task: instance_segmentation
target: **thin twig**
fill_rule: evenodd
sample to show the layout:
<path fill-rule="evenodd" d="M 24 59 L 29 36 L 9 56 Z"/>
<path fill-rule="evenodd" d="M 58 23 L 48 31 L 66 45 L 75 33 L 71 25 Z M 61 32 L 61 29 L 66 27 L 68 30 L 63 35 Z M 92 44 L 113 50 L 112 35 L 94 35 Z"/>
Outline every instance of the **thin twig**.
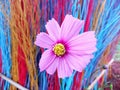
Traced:
<path fill-rule="evenodd" d="M 8 82 L 16 87 L 21 90 L 28 90 L 28 89 L 13 81 L 2 74 L 0 72 L 0 77 Z"/>
<path fill-rule="evenodd" d="M 87 90 L 91 90 L 98 81 L 105 73 L 107 70 L 106 69 L 102 70 L 102 72 L 100 74 L 92 83 L 87 89 Z M 113 63 L 114 59 L 112 59 L 106 66 L 107 68 Z"/>

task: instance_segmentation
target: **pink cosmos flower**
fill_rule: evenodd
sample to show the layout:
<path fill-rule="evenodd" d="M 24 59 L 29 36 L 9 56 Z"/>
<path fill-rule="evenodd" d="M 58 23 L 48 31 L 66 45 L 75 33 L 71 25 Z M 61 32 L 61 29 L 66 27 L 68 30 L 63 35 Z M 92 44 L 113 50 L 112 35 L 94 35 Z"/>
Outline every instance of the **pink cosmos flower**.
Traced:
<path fill-rule="evenodd" d="M 36 45 L 41 47 L 43 48 L 47 48 L 47 50 L 43 52 L 42 56 L 40 60 L 39 67 L 40 67 L 40 71 L 42 71 L 46 70 L 48 74 L 54 74 L 54 73 L 57 69 L 58 77 L 61 78 L 67 77 L 71 76 L 71 75 L 74 69 L 75 70 L 80 72 L 83 70 L 93 57 L 92 53 L 96 51 L 96 40 L 95 36 L 94 31 L 84 32 L 86 33 L 79 34 L 80 30 L 83 26 L 84 25 L 84 21 L 73 17 L 72 15 L 66 15 L 64 20 L 60 28 L 57 22 L 53 17 L 53 19 L 48 21 L 46 25 L 46 28 L 48 32 L 48 34 L 43 32 L 37 35 L 35 43 Z"/>

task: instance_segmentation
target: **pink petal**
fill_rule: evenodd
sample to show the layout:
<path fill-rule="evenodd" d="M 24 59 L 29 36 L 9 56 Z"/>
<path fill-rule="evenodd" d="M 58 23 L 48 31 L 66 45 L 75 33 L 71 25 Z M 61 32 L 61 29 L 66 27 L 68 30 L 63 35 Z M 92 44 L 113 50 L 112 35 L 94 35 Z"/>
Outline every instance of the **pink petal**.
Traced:
<path fill-rule="evenodd" d="M 69 65 L 66 58 L 65 58 L 64 62 L 65 66 L 64 66 L 66 73 L 66 77 L 68 77 L 72 75 L 73 70 Z"/>
<path fill-rule="evenodd" d="M 46 69 L 47 73 L 52 74 L 50 75 L 54 74 L 54 73 L 56 70 L 58 66 L 59 60 L 60 59 L 56 57 L 51 65 Z"/>
<path fill-rule="evenodd" d="M 77 71 L 81 72 L 82 71 L 84 67 L 84 63 L 80 62 L 80 58 L 79 60 L 80 57 L 76 56 L 77 55 L 68 54 L 66 57 L 67 60 L 66 60 L 71 68 Z"/>
<path fill-rule="evenodd" d="M 60 32 L 59 34 L 60 30 L 60 27 L 56 20 L 53 18 L 53 19 L 48 21 L 46 25 L 46 28 L 49 34 L 52 38 L 52 39 L 57 40 L 59 39 Z"/>
<path fill-rule="evenodd" d="M 88 50 L 77 50 L 69 49 L 69 51 L 68 52 L 73 54 L 80 55 L 87 55 L 91 54 L 97 50 L 97 48 L 92 48 Z"/>
<path fill-rule="evenodd" d="M 41 32 L 41 33 L 37 35 L 35 43 L 35 45 L 45 48 L 48 48 L 53 47 L 51 46 L 55 43 L 54 42 L 50 37 L 49 35 L 43 32 Z"/>
<path fill-rule="evenodd" d="M 59 78 L 63 78 L 68 77 L 72 75 L 72 71 L 74 71 L 72 69 L 67 62 L 67 59 L 63 57 L 64 58 L 60 58 L 58 68 L 57 67 L 58 72 L 58 76 Z"/>
<path fill-rule="evenodd" d="M 95 36 L 94 31 L 88 31 L 90 32 L 86 32 L 77 36 L 74 37 L 66 43 L 69 45 L 69 49 L 68 52 L 71 53 L 82 55 L 85 54 L 91 54 L 97 50 L 96 48 L 96 44 L 97 42 Z"/>
<path fill-rule="evenodd" d="M 59 64 L 57 69 L 58 73 L 58 77 L 60 78 L 64 78 L 65 77 L 64 73 L 65 75 L 64 65 L 61 60 L 59 60 Z"/>
<path fill-rule="evenodd" d="M 96 41 L 92 41 L 87 43 L 88 42 L 84 43 L 79 43 L 79 40 L 75 45 L 75 43 L 70 45 L 70 49 L 75 50 L 87 50 L 97 48 L 95 47 L 96 45 Z"/>
<path fill-rule="evenodd" d="M 90 60 L 94 57 L 91 53 L 91 55 L 86 55 L 80 56 L 81 58 L 80 57 L 81 62 L 84 62 L 86 68 L 86 64 L 87 66 L 90 62 Z"/>
<path fill-rule="evenodd" d="M 80 43 L 85 43 L 91 41 L 96 41 L 95 35 L 95 31 L 87 31 L 89 32 L 85 32 L 70 39 L 67 43 L 71 43 L 73 44 Z M 75 40 L 80 40 L 76 42 Z M 71 42 L 75 42 L 73 43 Z"/>
<path fill-rule="evenodd" d="M 64 20 L 61 26 L 61 36 L 65 41 L 66 39 L 66 41 L 74 36 L 78 35 L 80 31 L 84 24 L 84 21 L 82 20 L 78 20 L 80 19 L 75 18 L 71 15 L 66 15 Z"/>
<path fill-rule="evenodd" d="M 51 50 L 48 50 L 44 51 L 42 55 L 39 63 L 40 71 L 42 71 L 46 69 L 52 64 L 55 59 L 56 56 L 53 54 Z"/>
<path fill-rule="evenodd" d="M 65 58 L 69 59 L 66 61 L 68 62 L 70 67 L 75 70 L 81 72 L 87 65 L 90 61 L 91 58 L 92 60 L 93 56 L 94 55 L 86 55 L 80 56 L 72 54 L 67 54 L 69 55 Z"/>

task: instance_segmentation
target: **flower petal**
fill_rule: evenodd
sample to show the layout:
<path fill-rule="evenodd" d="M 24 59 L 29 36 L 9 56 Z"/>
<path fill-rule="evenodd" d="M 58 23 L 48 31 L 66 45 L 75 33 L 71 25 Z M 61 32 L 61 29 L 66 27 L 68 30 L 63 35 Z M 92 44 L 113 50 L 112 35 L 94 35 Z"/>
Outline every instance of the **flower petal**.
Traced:
<path fill-rule="evenodd" d="M 68 52 L 71 53 L 82 55 L 85 54 L 91 54 L 97 50 L 96 47 L 96 43 L 97 41 L 95 37 L 94 31 L 88 31 L 90 32 L 86 32 L 77 36 L 72 38 L 72 39 L 67 42 L 68 46 L 69 44 L 69 48 Z"/>
<path fill-rule="evenodd" d="M 77 55 L 68 54 L 66 58 L 67 58 L 67 61 L 70 67 L 75 70 L 80 72 L 84 69 L 83 68 L 84 63 L 80 62 L 79 57 L 75 56 Z"/>
<path fill-rule="evenodd" d="M 45 48 L 50 48 L 54 43 L 54 42 L 50 37 L 49 35 L 43 32 L 41 32 L 41 33 L 37 35 L 35 43 L 35 45 Z"/>
<path fill-rule="evenodd" d="M 59 60 L 59 58 L 55 58 L 52 64 L 46 69 L 47 73 L 52 74 L 50 75 L 54 74 L 54 73 L 56 70 L 58 66 Z"/>
<path fill-rule="evenodd" d="M 66 15 L 64 20 L 61 26 L 61 37 L 66 41 L 74 36 L 78 35 L 80 31 L 84 24 L 84 21 L 82 20 L 78 20 L 80 19 L 75 18 L 71 15 Z"/>
<path fill-rule="evenodd" d="M 63 57 L 64 58 L 60 58 L 58 68 L 57 67 L 58 72 L 58 76 L 59 78 L 63 78 L 68 77 L 72 75 L 73 70 L 69 65 L 67 62 L 67 59 Z"/>
<path fill-rule="evenodd" d="M 64 78 L 65 77 L 64 73 L 65 74 L 64 66 L 61 60 L 59 60 L 59 64 L 57 68 L 58 74 L 59 79 L 60 78 Z"/>
<path fill-rule="evenodd" d="M 68 52 L 72 54 L 81 55 L 87 55 L 91 54 L 97 50 L 97 48 L 92 48 L 88 50 L 77 50 L 69 49 L 69 51 Z"/>
<path fill-rule="evenodd" d="M 88 65 L 90 61 L 94 56 L 95 55 L 89 54 L 91 55 L 86 55 L 80 56 L 81 63 L 82 61 L 85 65 L 85 68 L 87 64 Z"/>
<path fill-rule="evenodd" d="M 53 20 L 49 20 L 46 25 L 46 28 L 49 34 L 52 38 L 52 39 L 57 40 L 59 39 L 60 32 L 59 34 L 60 30 L 60 27 L 56 20 L 53 18 L 51 19 Z"/>
<path fill-rule="evenodd" d="M 64 66 L 66 73 L 66 77 L 68 77 L 72 75 L 73 70 L 69 65 L 66 58 L 65 57 L 64 62 L 65 66 Z"/>
<path fill-rule="evenodd" d="M 48 50 L 44 51 L 42 55 L 39 63 L 40 71 L 42 71 L 46 69 L 52 64 L 55 59 L 56 56 L 55 56 L 51 50 Z"/>
<path fill-rule="evenodd" d="M 67 54 L 69 55 L 65 58 L 69 59 L 66 61 L 68 62 L 70 67 L 75 70 L 81 72 L 86 66 L 90 61 L 91 58 L 92 60 L 93 56 L 94 55 L 86 55 L 80 56 L 72 54 Z"/>

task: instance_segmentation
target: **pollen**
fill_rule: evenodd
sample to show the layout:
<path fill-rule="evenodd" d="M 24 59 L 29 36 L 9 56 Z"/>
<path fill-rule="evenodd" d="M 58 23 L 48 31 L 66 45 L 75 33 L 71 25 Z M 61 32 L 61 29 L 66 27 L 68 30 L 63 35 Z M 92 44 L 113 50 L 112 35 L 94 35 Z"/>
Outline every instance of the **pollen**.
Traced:
<path fill-rule="evenodd" d="M 55 55 L 56 54 L 58 56 L 63 56 L 64 55 L 66 51 L 64 45 L 60 43 L 59 43 L 55 45 L 53 49 Z"/>

